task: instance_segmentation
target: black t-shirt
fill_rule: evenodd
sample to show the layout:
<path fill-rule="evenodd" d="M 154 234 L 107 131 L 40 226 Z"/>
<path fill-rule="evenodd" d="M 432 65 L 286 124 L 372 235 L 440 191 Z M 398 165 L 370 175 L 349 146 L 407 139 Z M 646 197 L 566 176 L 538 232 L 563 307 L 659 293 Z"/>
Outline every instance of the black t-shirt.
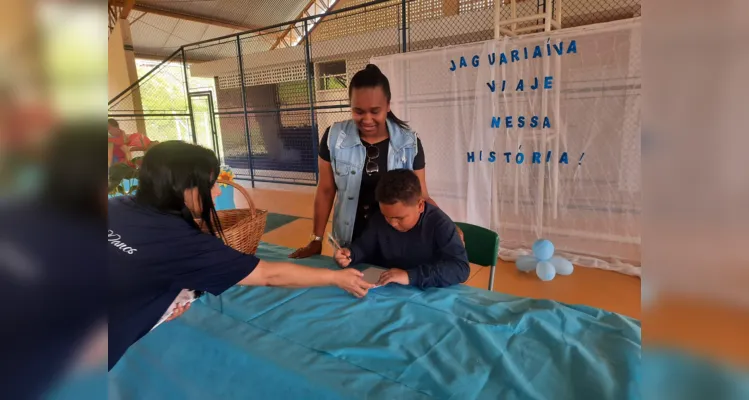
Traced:
<path fill-rule="evenodd" d="M 379 209 L 379 205 L 375 198 L 375 190 L 381 174 L 387 171 L 387 164 L 389 149 L 389 137 L 377 143 L 369 143 L 362 140 L 363 145 L 377 147 L 380 155 L 374 161 L 378 164 L 379 172 L 369 175 L 365 172 L 366 166 L 366 162 L 362 170 L 362 177 L 353 235 L 353 238 L 358 238 L 366 225 L 366 219 L 372 212 Z M 319 148 L 319 157 L 326 161 L 331 162 L 330 150 L 328 146 L 328 138 L 330 128 L 327 128 L 321 140 Z M 413 164 L 413 170 L 421 170 L 425 168 L 425 159 L 424 152 L 421 141 L 417 137 L 417 152 Z"/>
<path fill-rule="evenodd" d="M 178 215 L 169 214 L 137 204 L 131 196 L 121 196 L 109 200 L 108 217 L 108 254 L 112 299 L 109 316 L 109 370 L 113 367 L 129 347 L 151 330 L 182 289 L 204 290 L 217 296 L 252 273 L 259 261 L 256 257 L 241 253 L 224 244 L 220 239 L 200 231 Z"/>

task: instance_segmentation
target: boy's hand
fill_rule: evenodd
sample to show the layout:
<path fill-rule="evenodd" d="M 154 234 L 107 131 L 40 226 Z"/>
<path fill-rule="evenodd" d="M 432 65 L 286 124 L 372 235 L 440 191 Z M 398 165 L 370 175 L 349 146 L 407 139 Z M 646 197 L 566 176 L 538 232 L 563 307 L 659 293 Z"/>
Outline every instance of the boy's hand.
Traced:
<path fill-rule="evenodd" d="M 340 270 L 335 272 L 335 285 L 345 290 L 358 298 L 366 297 L 367 291 L 375 286 L 363 280 L 363 273 L 355 269 L 351 268 L 351 269 Z"/>
<path fill-rule="evenodd" d="M 343 268 L 345 268 L 349 266 L 351 262 L 351 251 L 346 248 L 337 250 L 334 254 L 334 258 L 337 264 Z"/>
<path fill-rule="evenodd" d="M 382 286 L 386 285 L 390 283 L 397 283 L 403 285 L 409 285 L 410 281 L 408 275 L 408 274 L 405 270 L 394 268 L 387 270 L 381 274 L 377 284 L 378 286 Z"/>

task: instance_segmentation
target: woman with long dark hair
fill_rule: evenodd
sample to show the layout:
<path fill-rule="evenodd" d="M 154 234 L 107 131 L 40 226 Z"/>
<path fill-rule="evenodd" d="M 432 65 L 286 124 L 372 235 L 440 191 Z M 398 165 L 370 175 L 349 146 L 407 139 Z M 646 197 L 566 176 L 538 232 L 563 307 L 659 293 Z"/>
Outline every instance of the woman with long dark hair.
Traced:
<path fill-rule="evenodd" d="M 425 201 L 435 206 L 435 202 L 429 195 L 426 184 L 425 156 L 421 142 L 408 124 L 395 116 L 390 108 L 391 93 L 388 79 L 377 66 L 370 64 L 352 77 L 349 87 L 349 97 L 353 119 L 333 124 L 327 129 L 320 142 L 318 163 L 319 179 L 314 204 L 313 229 L 309 244 L 291 253 L 290 258 L 303 258 L 322 253 L 322 236 L 335 201 L 333 220 L 333 233 L 339 243 L 345 247 L 359 237 L 366 226 L 368 216 L 380 209 L 375 197 L 375 189 L 382 173 L 395 169 L 412 169 L 420 179 L 422 195 Z"/>
<path fill-rule="evenodd" d="M 324 286 L 337 286 L 358 297 L 363 297 L 372 286 L 364 281 L 360 272 L 353 270 L 324 270 L 287 263 L 271 263 L 239 252 L 224 244 L 216 235 L 221 236 L 222 231 L 216 215 L 214 198 L 221 193 L 216 184 L 220 164 L 214 153 L 208 149 L 182 142 L 170 141 L 157 144 L 145 154 L 139 176 L 139 185 L 135 196 L 121 196 L 109 200 L 108 239 L 109 264 L 113 298 L 110 304 L 109 323 L 109 368 L 111 369 L 130 346 L 151 330 L 183 289 L 203 291 L 218 295 L 234 285 L 301 287 Z M 202 232 L 194 219 L 201 219 L 212 234 Z"/>

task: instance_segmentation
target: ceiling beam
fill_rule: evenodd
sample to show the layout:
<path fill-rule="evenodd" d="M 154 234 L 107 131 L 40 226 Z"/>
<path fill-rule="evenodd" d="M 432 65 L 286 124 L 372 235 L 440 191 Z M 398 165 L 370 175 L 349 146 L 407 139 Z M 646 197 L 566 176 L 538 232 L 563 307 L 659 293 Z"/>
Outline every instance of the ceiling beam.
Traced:
<path fill-rule="evenodd" d="M 307 17 L 327 13 L 331 7 L 330 3 L 334 0 L 308 0 L 306 4 L 295 20 Z M 287 40 L 293 28 L 296 32 L 296 24 L 292 24 L 287 28 L 286 28 L 271 47 L 270 50 L 274 50 L 283 42 Z M 314 24 L 310 30 L 306 34 L 308 36 L 316 26 L 318 24 Z M 303 31 L 300 36 L 304 37 L 305 33 Z M 309 11 L 314 8 L 315 11 L 311 12 Z M 339 1 L 336 1 L 336 5 L 338 5 Z M 318 14 L 316 11 L 322 11 Z"/>
<path fill-rule="evenodd" d="M 137 4 L 136 0 L 108 0 L 109 5 L 123 7 L 123 13 L 122 18 L 126 18 L 125 11 L 128 5 L 132 4 L 131 10 L 174 18 L 223 27 L 235 30 L 244 31 L 255 30 L 260 28 L 262 26 L 238 24 L 228 21 L 193 15 L 176 11 L 170 11 L 152 7 L 147 5 Z"/>
<path fill-rule="evenodd" d="M 122 7 L 121 14 L 120 14 L 122 19 L 126 19 L 128 18 L 130 13 L 135 5 L 135 0 L 124 0 L 123 6 Z"/>
<path fill-rule="evenodd" d="M 160 62 L 165 60 L 168 54 L 161 55 L 138 52 L 135 52 L 135 56 L 136 60 L 141 59 L 151 61 L 155 61 Z M 187 60 L 188 64 L 198 63 L 203 61 L 188 58 Z M 182 58 L 178 58 L 174 61 L 182 63 Z"/>
<path fill-rule="evenodd" d="M 227 21 L 213 19 L 172 11 L 167 11 L 143 5 L 136 4 L 133 9 L 137 11 L 158 15 L 180 19 L 201 23 L 218 26 L 241 31 L 247 31 L 261 28 L 260 26 L 252 25 L 240 25 Z"/>
<path fill-rule="evenodd" d="M 122 9 L 111 4 L 109 5 L 108 6 L 108 24 L 109 36 L 112 33 L 116 24 L 119 19 L 120 11 Z"/>
<path fill-rule="evenodd" d="M 149 13 L 144 12 L 130 22 L 130 24 L 131 26 L 139 20 L 148 14 Z"/>

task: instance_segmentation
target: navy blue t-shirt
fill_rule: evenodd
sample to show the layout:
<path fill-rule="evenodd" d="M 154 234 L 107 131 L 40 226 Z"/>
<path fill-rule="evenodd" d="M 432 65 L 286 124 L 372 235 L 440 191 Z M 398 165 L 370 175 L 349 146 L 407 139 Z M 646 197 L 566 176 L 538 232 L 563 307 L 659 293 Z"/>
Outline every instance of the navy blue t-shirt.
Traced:
<path fill-rule="evenodd" d="M 58 209 L 56 204 L 25 202 L 7 203 L 0 198 L 0 292 L 3 296 L 3 303 L 0 308 L 0 369 L 3 373 L 0 391 L 6 399 L 40 399 L 53 383 L 63 376 L 100 321 L 105 321 L 107 288 L 101 283 L 106 281 L 106 254 L 99 237 L 105 224 L 94 219 L 88 220 Z"/>
<path fill-rule="evenodd" d="M 224 244 L 220 239 L 198 230 L 179 215 L 170 214 L 136 203 L 133 197 L 121 196 L 109 200 L 108 219 L 108 255 L 112 294 L 109 318 L 109 370 L 113 367 L 130 346 L 150 331 L 168 308 L 182 289 L 200 290 L 218 295 L 239 282 L 252 272 L 259 262 L 256 257 L 239 252 Z"/>

